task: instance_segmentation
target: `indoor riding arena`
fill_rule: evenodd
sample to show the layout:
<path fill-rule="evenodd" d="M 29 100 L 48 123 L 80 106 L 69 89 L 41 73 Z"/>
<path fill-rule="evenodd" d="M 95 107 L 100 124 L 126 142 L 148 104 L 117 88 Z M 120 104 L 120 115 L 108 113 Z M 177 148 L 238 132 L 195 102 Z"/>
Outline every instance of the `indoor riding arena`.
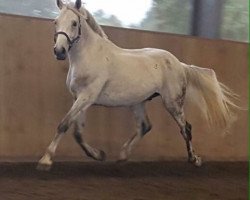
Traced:
<path fill-rule="evenodd" d="M 25 1 L 9 0 L 0 0 L 0 200 L 155 200 L 248 200 L 248 42 L 248 1 L 216 0 L 168 0 L 164 1 L 156 0 L 116 1 L 107 0 L 105 4 L 100 0 L 72 1 L 73 9 L 66 7 L 64 1 L 48 0 L 44 1 L 30 0 Z M 72 40 L 71 36 L 55 27 L 54 19 L 66 9 L 73 16 L 79 13 L 74 10 L 83 5 L 92 14 L 112 43 L 123 49 L 131 49 L 152 48 L 163 49 L 170 52 L 183 63 L 200 67 L 213 69 L 218 80 L 239 96 L 232 101 L 238 106 L 231 109 L 235 115 L 234 121 L 226 131 L 216 126 L 210 126 L 202 114 L 204 108 L 199 108 L 196 103 L 184 101 L 186 119 L 192 126 L 192 142 L 194 150 L 202 159 L 202 165 L 188 162 L 188 157 L 186 143 L 176 122 L 165 108 L 161 96 L 149 95 L 145 104 L 147 112 L 152 128 L 137 144 L 133 148 L 127 161 L 117 162 L 123 145 L 130 138 L 133 143 L 136 137 L 132 137 L 138 128 L 134 115 L 129 107 L 92 105 L 88 110 L 83 136 L 85 143 L 103 151 L 101 162 L 90 158 L 86 149 L 80 147 L 74 139 L 74 127 L 70 126 L 60 142 L 53 158 L 54 163 L 45 170 L 38 165 L 56 133 L 59 124 L 70 109 L 74 100 L 66 85 L 66 81 L 71 59 L 63 61 L 56 59 L 55 41 L 60 37 L 72 44 L 72 52 L 77 49 L 74 45 L 81 44 Z M 87 33 L 83 25 L 78 27 L 78 35 L 81 42 Z M 80 16 L 78 22 L 72 25 L 88 24 L 88 20 Z M 176 87 L 174 82 L 169 85 L 170 90 Z M 94 53 L 93 59 L 98 61 L 99 57 Z M 196 96 L 191 94 L 190 99 L 195 100 Z M 114 6 L 114 13 L 108 8 Z M 121 16 L 126 9 L 125 17 Z M 142 123 L 142 131 L 146 125 Z M 61 26 L 62 22 L 55 25 Z"/>

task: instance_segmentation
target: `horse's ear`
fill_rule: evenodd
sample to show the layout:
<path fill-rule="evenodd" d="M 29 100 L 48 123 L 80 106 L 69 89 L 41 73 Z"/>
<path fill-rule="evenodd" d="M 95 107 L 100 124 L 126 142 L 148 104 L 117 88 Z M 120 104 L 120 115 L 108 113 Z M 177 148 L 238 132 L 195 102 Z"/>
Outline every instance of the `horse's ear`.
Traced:
<path fill-rule="evenodd" d="M 62 9 L 63 5 L 62 1 L 60 0 L 56 0 L 56 3 L 59 9 Z"/>
<path fill-rule="evenodd" d="M 77 9 L 80 9 L 82 4 L 81 0 L 76 0 L 75 5 L 76 10 Z"/>

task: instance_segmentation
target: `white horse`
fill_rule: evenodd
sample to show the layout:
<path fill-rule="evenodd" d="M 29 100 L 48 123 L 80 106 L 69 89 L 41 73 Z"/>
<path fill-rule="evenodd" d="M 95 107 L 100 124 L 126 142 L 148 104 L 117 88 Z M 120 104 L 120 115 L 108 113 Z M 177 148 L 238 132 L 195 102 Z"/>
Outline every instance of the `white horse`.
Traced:
<path fill-rule="evenodd" d="M 93 17 L 82 5 L 81 0 L 76 0 L 76 3 L 63 4 L 60 0 L 56 0 L 57 4 L 60 10 L 59 16 L 55 21 L 56 28 L 54 53 L 58 60 L 64 60 L 68 56 L 70 64 L 66 83 L 75 101 L 71 108 L 59 125 L 55 137 L 47 149 L 46 153 L 39 162 L 38 169 L 49 170 L 52 164 L 52 158 L 60 141 L 64 134 L 72 124 L 75 126 L 74 135 L 76 140 L 88 156 L 101 161 L 105 160 L 105 153 L 88 145 L 81 135 L 84 129 L 85 117 L 85 113 L 90 106 L 95 104 L 106 106 L 124 106 L 131 107 L 136 118 L 137 130 L 136 134 L 125 143 L 120 152 L 119 161 L 126 161 L 132 149 L 142 138 L 145 134 L 151 130 L 151 125 L 145 110 L 145 102 L 157 96 L 161 96 L 166 109 L 178 124 L 181 133 L 186 142 L 189 162 L 197 166 L 201 166 L 202 162 L 200 157 L 195 154 L 192 145 L 191 125 L 186 121 L 183 108 L 184 104 L 184 99 L 189 96 L 190 91 L 195 91 L 196 96 L 191 96 L 191 100 L 196 100 L 206 118 L 210 124 L 219 124 L 227 127 L 231 122 L 232 117 L 231 108 L 236 106 L 230 99 L 235 95 L 226 87 L 217 81 L 215 73 L 212 69 L 206 69 L 182 63 L 174 56 L 170 53 L 164 50 L 150 48 L 140 49 L 123 49 L 118 47 L 109 40 L 102 29 L 96 22 Z"/>

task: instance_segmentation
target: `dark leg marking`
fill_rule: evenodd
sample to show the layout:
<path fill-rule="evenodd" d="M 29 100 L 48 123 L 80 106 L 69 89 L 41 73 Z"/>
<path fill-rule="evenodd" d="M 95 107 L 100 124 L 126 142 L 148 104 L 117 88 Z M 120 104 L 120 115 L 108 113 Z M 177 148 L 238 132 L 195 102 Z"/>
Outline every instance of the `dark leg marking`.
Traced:
<path fill-rule="evenodd" d="M 193 140 L 192 139 L 192 131 L 191 133 L 192 129 L 191 123 L 190 125 L 187 121 L 186 123 L 185 130 L 186 130 L 186 134 L 188 138 L 189 141 Z"/>
<path fill-rule="evenodd" d="M 82 149 L 88 157 L 93 158 L 91 159 L 98 160 L 91 154 L 90 154 L 88 150 L 82 145 L 80 145 Z"/>
<path fill-rule="evenodd" d="M 152 126 L 151 125 L 146 123 L 143 121 L 141 125 L 141 130 L 142 136 L 146 135 L 146 133 L 150 131 L 152 128 Z"/>
<path fill-rule="evenodd" d="M 184 103 L 184 101 L 186 93 L 186 86 L 183 86 L 181 93 L 181 94 L 178 95 L 176 99 L 176 101 L 180 107 L 183 107 Z"/>
<path fill-rule="evenodd" d="M 192 138 L 192 134 L 191 132 L 192 128 L 191 123 L 190 125 L 187 121 L 185 127 L 185 134 L 187 138 L 186 139 L 185 138 L 188 152 L 188 161 L 193 164 L 197 167 L 200 167 L 202 164 L 201 156 L 200 158 L 199 156 L 195 154 L 194 150 L 192 148 L 192 144 L 191 142 Z"/>
<path fill-rule="evenodd" d="M 65 133 L 69 128 L 70 127 L 66 124 L 62 124 L 60 123 L 57 129 L 58 131 L 58 133 Z"/>
<path fill-rule="evenodd" d="M 83 141 L 81 136 L 79 132 L 75 132 L 74 135 L 75 139 L 77 142 L 77 143 L 81 144 Z"/>
<path fill-rule="evenodd" d="M 75 127 L 74 136 L 75 139 L 85 153 L 88 157 L 94 158 L 89 152 L 86 148 L 82 143 L 83 143 L 83 140 L 81 134 L 78 130 L 77 124 Z M 84 126 L 83 124 L 82 126 Z"/>
<path fill-rule="evenodd" d="M 78 143 L 87 156 L 93 158 L 94 160 L 98 160 L 100 159 L 98 159 L 91 154 L 86 147 L 82 144 L 83 142 L 81 135 L 79 132 L 75 132 L 74 135 L 75 139 Z M 101 152 L 101 158 L 100 160 L 104 160 L 105 158 L 105 153 L 101 151 L 100 154 Z"/>

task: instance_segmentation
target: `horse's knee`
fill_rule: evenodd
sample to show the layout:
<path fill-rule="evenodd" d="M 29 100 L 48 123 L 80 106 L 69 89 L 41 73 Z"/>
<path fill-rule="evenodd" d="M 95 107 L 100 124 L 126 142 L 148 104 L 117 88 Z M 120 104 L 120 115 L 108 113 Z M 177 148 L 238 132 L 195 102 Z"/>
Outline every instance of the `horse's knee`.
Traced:
<path fill-rule="evenodd" d="M 65 123 L 60 123 L 57 129 L 58 133 L 64 133 L 69 129 L 69 125 Z"/>

